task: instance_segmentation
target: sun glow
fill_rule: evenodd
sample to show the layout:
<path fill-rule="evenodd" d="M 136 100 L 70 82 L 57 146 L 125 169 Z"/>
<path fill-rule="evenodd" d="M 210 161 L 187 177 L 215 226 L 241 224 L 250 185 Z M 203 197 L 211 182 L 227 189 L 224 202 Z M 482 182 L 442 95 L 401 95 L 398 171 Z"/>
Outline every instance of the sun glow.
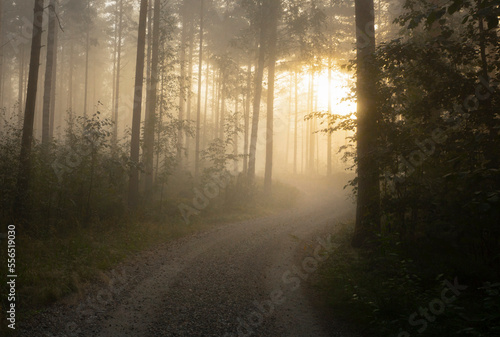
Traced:
<path fill-rule="evenodd" d="M 315 75 L 315 90 L 318 102 L 317 111 L 328 111 L 328 106 L 329 94 L 331 98 L 331 113 L 342 115 L 349 115 L 356 112 L 356 104 L 353 100 L 349 98 L 351 89 L 350 86 L 352 84 L 353 78 L 351 74 L 339 71 L 332 71 L 332 77 L 331 90 L 329 93 L 328 78 L 328 71 L 327 70 Z"/>

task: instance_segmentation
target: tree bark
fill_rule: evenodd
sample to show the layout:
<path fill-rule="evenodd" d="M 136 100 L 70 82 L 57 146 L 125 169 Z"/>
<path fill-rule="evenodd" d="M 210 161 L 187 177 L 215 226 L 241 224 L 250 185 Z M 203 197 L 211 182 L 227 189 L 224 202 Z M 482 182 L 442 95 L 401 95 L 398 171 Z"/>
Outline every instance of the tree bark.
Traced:
<path fill-rule="evenodd" d="M 251 99 L 251 95 L 252 87 L 251 89 L 252 57 L 252 53 L 249 53 L 249 59 L 247 71 L 247 85 L 245 106 L 244 125 L 244 143 L 243 156 L 244 154 L 243 161 L 243 173 L 247 175 L 248 167 L 248 159 L 249 133 L 250 119 Z"/>
<path fill-rule="evenodd" d="M 267 20 L 264 7 L 261 3 L 260 14 L 260 31 L 259 42 L 258 61 L 255 78 L 255 88 L 253 104 L 253 109 L 252 124 L 250 144 L 248 168 L 248 180 L 249 184 L 253 184 L 255 179 L 256 169 L 256 153 L 260 107 L 262 91 L 262 85 L 265 62 L 266 47 L 265 45 L 267 33 Z"/>
<path fill-rule="evenodd" d="M 315 117 L 313 116 L 309 121 L 310 130 L 308 135 L 309 139 L 309 174 L 314 174 L 315 160 L 315 132 L 314 125 Z M 314 99 L 315 95 L 314 90 L 314 86 L 315 74 L 313 69 L 311 73 L 310 94 L 310 101 L 309 112 L 314 114 Z"/>
<path fill-rule="evenodd" d="M 69 65 L 70 69 L 69 68 L 68 83 L 68 107 L 70 111 L 70 114 L 72 114 L 73 106 L 73 82 L 74 62 L 74 44 L 73 40 L 71 40 L 70 45 L 70 61 Z"/>
<path fill-rule="evenodd" d="M 89 68 L 89 62 L 90 40 L 90 24 L 87 24 L 86 30 L 86 38 L 85 59 L 85 68 L 84 101 L 84 111 L 83 109 L 84 116 L 87 116 L 88 98 L 88 90 Z M 90 0 L 87 0 L 87 10 L 89 10 L 90 6 Z"/>
<path fill-rule="evenodd" d="M 273 0 L 271 4 L 270 17 L 270 24 L 268 54 L 268 80 L 267 103 L 266 141 L 266 157 L 265 168 L 264 189 L 265 193 L 270 194 L 272 193 L 272 174 L 273 162 L 274 130 L 274 97 L 276 56 L 277 32 L 279 9 L 279 0 Z"/>
<path fill-rule="evenodd" d="M 14 216 L 29 218 L 29 209 L 26 208 L 28 199 L 30 186 L 31 160 L 31 155 L 33 136 L 33 129 L 37 91 L 40 62 L 41 46 L 41 40 L 43 21 L 43 10 L 44 0 L 34 0 L 34 14 L 29 76 L 28 80 L 27 95 L 22 137 L 21 149 L 18 174 L 17 187 L 17 193 L 14 208 Z"/>
<path fill-rule="evenodd" d="M 150 82 L 148 87 L 149 91 L 146 110 L 146 114 L 144 130 L 144 151 L 145 173 L 145 193 L 148 194 L 153 190 L 153 176 L 154 154 L 155 118 L 156 120 L 155 113 L 157 105 L 158 68 L 159 60 L 160 28 L 161 2 L 160 0 L 154 0 L 154 22 L 153 22 L 151 67 Z"/>
<path fill-rule="evenodd" d="M 24 91 L 25 69 L 25 49 L 24 44 L 20 46 L 19 68 L 18 93 L 18 123 L 20 127 L 20 124 L 21 126 L 24 107 Z"/>
<path fill-rule="evenodd" d="M 197 107 L 196 130 L 195 160 L 195 178 L 198 178 L 200 167 L 200 138 L 201 106 L 202 84 L 202 76 L 203 54 L 203 33 L 204 28 L 203 24 L 204 16 L 204 0 L 201 0 L 200 15 L 199 48 L 199 56 L 198 79 L 198 88 Z M 208 83 L 208 76 L 207 81 Z"/>
<path fill-rule="evenodd" d="M 3 107 L 3 58 L 4 60 L 3 52 L 3 48 L 4 47 L 0 48 L 0 107 Z M 3 32 L 2 28 L 4 20 L 3 17 L 3 1 L 0 1 L 0 46 L 3 46 Z"/>
<path fill-rule="evenodd" d="M 373 0 L 355 0 L 355 6 L 357 41 L 357 143 L 358 187 L 355 232 L 351 245 L 358 247 L 367 243 L 380 229 L 380 199 L 379 170 L 376 152 L 376 144 L 378 136 L 375 94 L 376 73 L 374 67 L 375 40 L 374 25 L 374 7 Z"/>
<path fill-rule="evenodd" d="M 139 173 L 138 169 L 139 161 L 140 143 L 139 145 L 140 138 L 141 116 L 143 88 L 146 34 L 146 25 L 148 4 L 148 0 L 141 0 L 139 19 L 138 37 L 136 67 L 136 72 L 134 94 L 134 98 L 131 145 L 131 155 L 130 155 L 132 164 L 130 174 L 128 198 L 128 203 L 130 208 L 134 208 L 137 207 L 139 196 Z"/>
<path fill-rule="evenodd" d="M 187 95 L 186 114 L 186 118 L 189 122 L 192 120 L 192 109 L 193 87 L 193 63 L 194 45 L 195 27 L 194 18 L 190 15 L 189 17 L 190 25 L 188 41 L 189 46 L 188 63 L 188 72 Z M 192 138 L 190 134 L 186 133 L 186 146 L 185 144 L 186 152 L 186 156 L 188 167 L 191 163 L 191 152 Z"/>
<path fill-rule="evenodd" d="M 295 176 L 297 173 L 297 164 L 298 160 L 297 156 L 298 152 L 298 79 L 297 70 L 295 70 L 294 75 L 294 91 L 295 109 L 294 130 L 294 169 L 293 169 Z"/>
<path fill-rule="evenodd" d="M 53 139 L 55 124 L 54 125 L 55 118 L 56 96 L 57 73 L 58 55 L 58 28 L 56 24 L 56 29 L 54 33 L 55 44 L 54 49 L 54 56 L 52 74 L 52 83 L 50 96 L 50 110 L 49 135 L 49 139 Z"/>
<path fill-rule="evenodd" d="M 182 165 L 182 156 L 183 140 L 184 136 L 183 133 L 183 129 L 181 125 L 184 119 L 185 97 L 185 92 L 186 88 L 185 77 L 186 48 L 187 32 L 188 21 L 186 11 L 188 10 L 185 8 L 186 4 L 182 4 L 182 28 L 180 46 L 180 70 L 179 85 L 180 89 L 179 94 L 179 117 L 178 115 L 179 126 L 177 138 L 177 163 L 180 168 Z"/>
<path fill-rule="evenodd" d="M 219 126 L 218 131 L 219 129 L 219 133 L 218 137 L 222 140 L 224 140 L 224 124 L 225 120 L 226 104 L 226 69 L 222 68 L 221 71 L 221 82 L 220 107 Z"/>
<path fill-rule="evenodd" d="M 331 98 L 332 84 L 332 60 L 331 56 L 329 56 L 328 63 L 328 117 L 330 117 L 332 113 L 332 102 Z M 332 135 L 330 131 L 328 131 L 327 140 L 327 176 L 331 176 L 332 172 Z M 331 126 L 330 119 L 328 119 L 328 124 L 327 122 L 328 130 Z"/>
<path fill-rule="evenodd" d="M 56 36 L 57 32 L 56 21 L 56 17 L 55 13 L 57 6 L 56 0 L 50 0 L 49 11 L 49 20 L 47 38 L 47 45 L 46 62 L 44 86 L 43 107 L 42 139 L 42 145 L 47 146 L 50 141 L 51 117 L 51 107 L 54 103 L 52 100 L 52 93 L 54 84 L 53 80 L 55 80 L 54 75 L 56 57 L 57 51 L 57 43 Z"/>
<path fill-rule="evenodd" d="M 113 134 L 113 146 L 116 148 L 118 140 L 119 121 L 118 118 L 119 113 L 120 91 L 121 62 L 122 37 L 123 33 L 123 0 L 120 0 L 119 18 L 118 33 L 117 57 L 116 80 L 114 100 L 113 117 L 114 121 Z"/>
<path fill-rule="evenodd" d="M 207 123 L 208 103 L 209 89 L 210 67 L 210 63 L 207 58 L 206 69 L 206 73 L 205 94 L 204 112 L 203 121 L 204 119 L 203 126 L 203 135 L 201 143 L 201 148 L 205 148 L 206 144 L 207 132 Z"/>

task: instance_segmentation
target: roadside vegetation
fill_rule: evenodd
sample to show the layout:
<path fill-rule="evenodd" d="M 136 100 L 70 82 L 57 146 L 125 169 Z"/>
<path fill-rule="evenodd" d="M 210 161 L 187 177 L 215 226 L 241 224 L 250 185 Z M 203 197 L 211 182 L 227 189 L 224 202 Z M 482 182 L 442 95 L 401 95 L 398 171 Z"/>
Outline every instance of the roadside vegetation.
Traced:
<path fill-rule="evenodd" d="M 409 242 L 392 233 L 381 234 L 372 244 L 370 248 L 355 249 L 350 245 L 354 231 L 352 224 L 344 224 L 337 234 L 333 236 L 335 249 L 320 270 L 314 284 L 317 291 L 324 295 L 324 302 L 331 319 L 346 323 L 352 331 L 356 331 L 362 336 L 380 336 L 397 337 L 420 336 L 498 336 L 500 332 L 500 287 L 498 269 L 471 256 L 467 256 L 462 249 L 444 244 L 437 245 L 435 241 L 423 238 L 417 241 Z"/>
<path fill-rule="evenodd" d="M 211 166 L 207 159 L 203 179 L 197 182 L 189 173 L 168 165 L 171 157 L 165 156 L 158 166 L 159 184 L 136 210 L 127 209 L 122 201 L 126 198 L 127 171 L 129 166 L 122 150 L 123 146 L 113 145 L 108 129 L 113 124 L 96 114 L 91 118 L 81 118 L 76 122 L 70 120 L 66 131 L 68 142 L 50 144 L 50 151 L 40 144 L 35 146 L 33 157 L 37 160 L 34 166 L 31 205 L 32 213 L 27 221 L 17 221 L 16 253 L 17 293 L 17 320 L 22 320 L 60 299 L 71 294 L 84 294 L 87 285 L 93 282 L 104 281 L 105 273 L 129 257 L 160 244 L 224 223 L 267 215 L 293 206 L 299 193 L 295 188 L 278 182 L 273 185 L 273 196 L 265 196 L 263 189 L 263 179 L 258 179 L 253 186 L 246 185 L 239 175 L 234 175 L 225 169 L 227 157 L 219 158 L 217 152 L 211 154 L 216 160 L 222 160 L 222 167 Z M 2 157 L 0 161 L 0 175 L 3 181 L 2 205 L 0 209 L 4 225 L 10 221 L 9 210 L 15 198 L 15 180 L 9 182 L 7 178 L 15 168 L 16 160 L 9 160 L 8 156 L 17 154 L 19 130 L 13 122 L 0 140 Z M 187 223 L 180 206 L 187 205 L 195 211 Z M 7 304 L 7 284 L 0 284 L 2 307 Z M 7 266 L 7 254 L 0 254 L 0 264 Z M 1 251 L 7 251 L 7 240 L 1 239 L 0 244 Z M 2 329 L 6 320 L 2 317 Z"/>

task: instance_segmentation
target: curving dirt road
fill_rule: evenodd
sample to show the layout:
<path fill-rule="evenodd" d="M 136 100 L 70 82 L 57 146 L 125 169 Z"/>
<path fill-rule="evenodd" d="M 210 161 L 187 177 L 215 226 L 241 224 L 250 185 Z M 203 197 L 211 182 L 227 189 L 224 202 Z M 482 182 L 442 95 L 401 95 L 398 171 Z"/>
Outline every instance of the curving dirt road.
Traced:
<path fill-rule="evenodd" d="M 328 234 L 334 232 L 337 222 L 352 218 L 353 206 L 346 193 L 332 192 L 327 186 L 313 190 L 308 182 L 299 187 L 304 192 L 297 208 L 272 216 L 226 225 L 179 240 L 144 254 L 125 264 L 111 274 L 107 285 L 93 288 L 85 301 L 75 304 L 60 304 L 39 315 L 21 332 L 21 336 L 100 336 L 104 337 L 181 336 L 302 336 L 320 337 L 335 336 L 344 336 L 333 323 L 324 324 L 320 315 L 310 303 L 305 286 L 307 280 L 316 270 L 318 262 L 327 258 L 331 244 Z"/>

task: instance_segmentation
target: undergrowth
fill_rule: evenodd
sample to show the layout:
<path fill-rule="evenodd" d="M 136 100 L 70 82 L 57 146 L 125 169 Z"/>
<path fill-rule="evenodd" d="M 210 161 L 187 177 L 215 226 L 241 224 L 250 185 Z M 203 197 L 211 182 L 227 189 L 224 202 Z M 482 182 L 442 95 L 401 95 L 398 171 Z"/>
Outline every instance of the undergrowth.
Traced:
<path fill-rule="evenodd" d="M 319 278 L 315 285 L 325 298 L 333 319 L 345 322 L 364 336 L 406 337 L 411 336 L 500 336 L 500 285 L 495 269 L 463 256 L 459 250 L 452 250 L 421 242 L 411 244 L 399 242 L 396 237 L 380 235 L 376 248 L 368 250 L 353 249 L 350 244 L 353 231 L 351 226 L 345 225 L 336 237 L 337 247 L 320 270 Z M 451 290 L 459 288 L 456 293 Z"/>

